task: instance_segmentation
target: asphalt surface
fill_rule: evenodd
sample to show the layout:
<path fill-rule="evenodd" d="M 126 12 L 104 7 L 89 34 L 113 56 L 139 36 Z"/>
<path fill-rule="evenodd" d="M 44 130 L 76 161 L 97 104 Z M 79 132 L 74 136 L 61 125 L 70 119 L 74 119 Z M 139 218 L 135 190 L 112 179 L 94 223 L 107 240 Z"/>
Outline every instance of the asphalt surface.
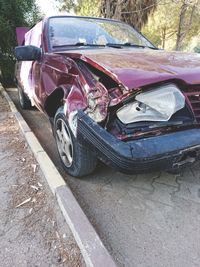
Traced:
<path fill-rule="evenodd" d="M 97 231 L 105 245 L 119 266 L 133 267 L 137 266 L 170 267 L 188 267 L 200 266 L 200 163 L 198 162 L 190 168 L 188 168 L 180 175 L 172 175 L 165 172 L 158 172 L 142 175 L 125 175 L 114 171 L 102 164 L 101 163 L 92 175 L 79 179 L 66 175 L 59 160 L 49 121 L 45 116 L 35 109 L 28 111 L 23 111 L 19 108 L 16 91 L 9 91 L 8 93 L 39 140 L 69 185 L 84 211 Z"/>

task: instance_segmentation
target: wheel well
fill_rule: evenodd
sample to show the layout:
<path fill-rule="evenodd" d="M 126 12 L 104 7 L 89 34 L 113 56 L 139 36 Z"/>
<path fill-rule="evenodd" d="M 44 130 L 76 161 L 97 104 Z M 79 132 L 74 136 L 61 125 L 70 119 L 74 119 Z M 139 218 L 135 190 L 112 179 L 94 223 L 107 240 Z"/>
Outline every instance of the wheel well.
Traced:
<path fill-rule="evenodd" d="M 63 101 L 64 93 L 62 88 L 57 88 L 51 95 L 50 94 L 46 100 L 44 108 L 49 117 L 54 117 L 56 112 L 59 107 L 63 105 Z"/>

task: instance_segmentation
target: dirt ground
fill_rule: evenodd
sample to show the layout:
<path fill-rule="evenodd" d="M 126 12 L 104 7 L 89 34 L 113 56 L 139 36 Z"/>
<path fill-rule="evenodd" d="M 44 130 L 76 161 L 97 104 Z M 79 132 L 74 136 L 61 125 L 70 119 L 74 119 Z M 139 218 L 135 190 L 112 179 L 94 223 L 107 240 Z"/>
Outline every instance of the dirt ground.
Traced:
<path fill-rule="evenodd" d="M 0 200 L 1 204 L 0 213 L 0 266 L 8 267 L 15 266 L 25 267 L 38 266 L 58 266 L 81 267 L 85 266 L 82 256 L 68 227 L 64 220 L 53 195 L 50 191 L 38 166 L 24 139 L 12 114 L 9 109 L 6 101 L 0 93 Z"/>

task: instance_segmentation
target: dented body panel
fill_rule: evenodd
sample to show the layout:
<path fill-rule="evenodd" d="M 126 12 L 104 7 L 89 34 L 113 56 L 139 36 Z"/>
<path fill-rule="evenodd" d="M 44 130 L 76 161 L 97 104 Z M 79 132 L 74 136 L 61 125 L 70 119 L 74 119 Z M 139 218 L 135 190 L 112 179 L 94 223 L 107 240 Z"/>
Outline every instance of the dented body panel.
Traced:
<path fill-rule="evenodd" d="M 75 58 L 80 58 L 84 61 L 112 76 L 116 81 L 120 82 L 129 89 L 132 89 L 145 86 L 151 84 L 174 79 L 180 80 L 188 84 L 200 84 L 200 79 L 199 75 L 200 69 L 200 54 L 177 52 L 167 52 L 162 50 L 138 49 L 129 48 L 121 50 L 106 48 L 108 49 L 101 49 L 90 51 L 79 51 L 80 54 L 67 52 L 61 54 Z"/>
<path fill-rule="evenodd" d="M 41 40 L 41 44 L 27 42 L 30 31 L 25 36 L 25 45 L 34 45 L 41 49 L 41 60 L 28 62 L 24 66 L 28 66 L 29 70 L 23 73 L 23 62 L 17 62 L 15 75 L 19 87 L 27 94 L 33 104 L 52 119 L 60 106 L 64 106 L 64 111 L 72 131 L 79 141 L 91 147 L 99 158 L 114 167 L 124 172 L 143 171 L 154 170 L 160 168 L 170 169 L 197 159 L 199 159 L 200 135 L 199 129 L 200 125 L 200 54 L 169 52 L 142 47 L 85 47 L 81 45 L 72 49 L 63 47 L 51 47 L 49 39 L 51 35 L 49 27 L 49 17 L 35 27 L 36 40 Z M 182 93 L 185 99 L 185 107 L 179 111 L 166 122 L 160 122 L 122 123 L 117 116 L 117 111 L 131 101 L 137 104 L 140 110 L 142 103 L 137 102 L 135 96 L 149 90 L 156 88 L 163 84 L 175 85 Z"/>

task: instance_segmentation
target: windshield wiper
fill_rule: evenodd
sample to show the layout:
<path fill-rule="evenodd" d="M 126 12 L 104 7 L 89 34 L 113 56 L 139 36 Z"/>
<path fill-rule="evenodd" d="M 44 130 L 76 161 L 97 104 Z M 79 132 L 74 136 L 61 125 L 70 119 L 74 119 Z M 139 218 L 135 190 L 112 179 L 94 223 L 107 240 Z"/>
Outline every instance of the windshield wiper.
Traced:
<path fill-rule="evenodd" d="M 100 44 L 93 44 L 82 42 L 78 42 L 74 44 L 71 44 L 55 45 L 54 44 L 53 48 L 57 48 L 72 47 L 82 47 L 80 46 L 89 47 L 107 47 L 105 46 L 110 47 L 120 49 L 124 47 L 133 47 L 144 48 L 148 48 L 156 50 L 158 50 L 158 48 L 149 46 L 140 45 L 129 43 L 130 42 L 120 44 L 116 43 L 108 43 L 104 45 Z"/>
<path fill-rule="evenodd" d="M 115 43 L 107 43 L 106 46 L 111 47 L 117 48 L 128 47 L 133 47 L 144 48 L 148 48 L 156 50 L 158 50 L 158 48 L 149 46 L 140 45 L 134 44 L 128 42 L 126 43 L 119 44 Z"/>
<path fill-rule="evenodd" d="M 107 43 L 106 46 L 114 48 L 122 48 L 123 45 L 122 44 L 112 43 Z"/>
<path fill-rule="evenodd" d="M 127 42 L 128 43 L 124 43 L 123 46 L 135 47 L 144 48 L 148 48 L 156 50 L 158 50 L 158 48 L 157 47 L 149 46 L 142 45 L 134 44 Z"/>
<path fill-rule="evenodd" d="M 82 46 L 97 47 L 105 47 L 105 45 L 94 44 L 90 44 L 82 42 L 78 42 L 74 44 L 70 44 L 58 45 L 54 45 L 53 48 L 57 48 L 68 47 L 77 47 Z"/>

